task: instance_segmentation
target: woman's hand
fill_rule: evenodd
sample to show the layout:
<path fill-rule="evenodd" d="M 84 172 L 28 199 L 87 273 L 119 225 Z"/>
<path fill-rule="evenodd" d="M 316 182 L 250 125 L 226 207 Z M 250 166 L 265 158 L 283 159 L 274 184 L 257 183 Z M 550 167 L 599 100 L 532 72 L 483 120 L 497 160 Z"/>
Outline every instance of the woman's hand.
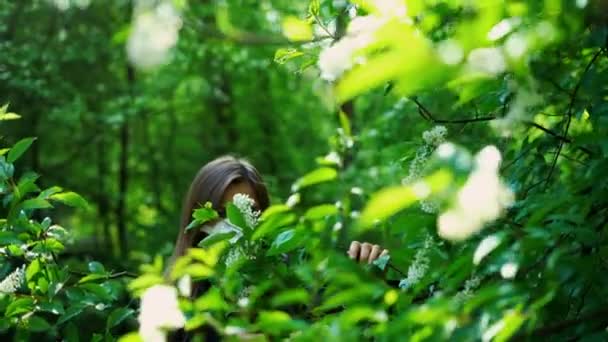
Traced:
<path fill-rule="evenodd" d="M 388 254 L 388 250 L 382 248 L 378 245 L 373 245 L 369 243 L 365 242 L 361 243 L 357 241 L 353 241 L 350 245 L 349 249 L 347 253 L 351 259 L 356 260 L 362 263 L 366 262 L 370 264 L 375 260 L 384 255 Z"/>

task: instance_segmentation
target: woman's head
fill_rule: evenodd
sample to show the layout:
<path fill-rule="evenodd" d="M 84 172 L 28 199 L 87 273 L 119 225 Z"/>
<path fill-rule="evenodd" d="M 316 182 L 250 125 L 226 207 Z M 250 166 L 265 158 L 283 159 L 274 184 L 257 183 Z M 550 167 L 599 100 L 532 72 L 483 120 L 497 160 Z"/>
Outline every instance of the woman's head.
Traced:
<path fill-rule="evenodd" d="M 265 210 L 269 204 L 269 199 L 266 187 L 259 173 L 248 161 L 230 156 L 223 156 L 212 161 L 202 167 L 196 175 L 185 198 L 182 212 L 180 230 L 175 248 L 174 257 L 182 256 L 187 249 L 197 243 L 202 237 L 199 230 L 193 229 L 186 233 L 185 228 L 191 222 L 193 211 L 209 201 L 217 212 L 223 212 L 225 203 L 232 200 L 233 196 L 238 193 L 244 193 L 254 199 L 259 210 Z"/>

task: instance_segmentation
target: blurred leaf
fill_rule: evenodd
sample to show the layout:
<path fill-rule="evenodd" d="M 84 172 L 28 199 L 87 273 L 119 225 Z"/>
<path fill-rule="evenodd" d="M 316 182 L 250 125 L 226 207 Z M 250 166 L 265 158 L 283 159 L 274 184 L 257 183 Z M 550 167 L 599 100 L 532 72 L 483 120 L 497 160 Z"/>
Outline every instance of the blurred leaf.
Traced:
<path fill-rule="evenodd" d="M 108 317 L 106 325 L 106 330 L 110 331 L 109 330 L 118 325 L 123 321 L 134 314 L 135 311 L 131 309 L 126 307 L 121 307 L 123 308 L 118 308 L 112 311 Z"/>
<path fill-rule="evenodd" d="M 305 304 L 309 303 L 310 297 L 308 292 L 304 289 L 291 289 L 282 292 L 272 297 L 271 306 L 276 307 L 297 304 Z"/>
<path fill-rule="evenodd" d="M 208 222 L 219 218 L 218 214 L 212 207 L 212 203 L 208 202 L 202 207 L 194 210 L 193 217 L 194 221 L 189 224 L 185 229 L 187 231 L 191 229 L 202 225 Z"/>
<path fill-rule="evenodd" d="M 22 313 L 28 312 L 32 310 L 34 305 L 34 299 L 27 297 L 17 299 L 10 303 L 6 309 L 5 314 L 6 317 L 12 317 Z"/>
<path fill-rule="evenodd" d="M 261 223 L 259 227 L 257 227 L 253 233 L 252 238 L 254 241 L 274 233 L 279 229 L 289 225 L 293 223 L 296 219 L 296 215 L 292 213 L 286 212 L 288 213 L 281 213 L 271 216 L 266 220 Z"/>
<path fill-rule="evenodd" d="M 290 229 L 280 233 L 272 243 L 270 248 L 267 253 L 268 256 L 272 256 L 290 251 L 300 246 L 302 242 L 302 238 L 303 234 L 298 230 L 294 229 Z"/>
<path fill-rule="evenodd" d="M 88 268 L 91 273 L 101 274 L 105 274 L 106 273 L 105 268 L 102 264 L 96 261 L 93 261 L 88 263 Z"/>
<path fill-rule="evenodd" d="M 73 192 L 65 192 L 61 193 L 55 194 L 49 196 L 50 199 L 57 201 L 70 206 L 75 207 L 86 209 L 88 205 L 87 201 L 79 195 Z"/>
<path fill-rule="evenodd" d="M 78 304 L 74 304 L 66 310 L 64 314 L 58 319 L 57 324 L 58 325 L 68 321 L 78 315 L 83 311 L 85 307 L 83 304 L 77 303 Z"/>
<path fill-rule="evenodd" d="M 293 48 L 281 48 L 276 50 L 274 57 L 274 62 L 279 64 L 283 64 L 290 60 L 304 55 L 304 53 Z"/>
<path fill-rule="evenodd" d="M 240 228 L 247 229 L 248 229 L 248 226 L 245 219 L 243 215 L 237 207 L 231 202 L 230 202 L 226 204 L 226 211 L 227 217 L 231 224 L 232 224 Z"/>
<path fill-rule="evenodd" d="M 338 212 L 336 205 L 332 204 L 324 204 L 322 205 L 316 206 L 308 209 L 304 215 L 304 217 L 310 220 L 316 220 L 324 218 L 328 216 L 336 215 Z"/>
<path fill-rule="evenodd" d="M 236 234 L 236 232 L 229 232 L 225 233 L 220 233 L 212 234 L 208 236 L 202 240 L 197 244 L 197 247 L 206 248 L 215 244 L 222 241 L 226 241 L 232 239 Z"/>
<path fill-rule="evenodd" d="M 42 332 L 47 330 L 51 328 L 51 325 L 43 318 L 39 316 L 32 316 L 27 319 L 26 324 L 28 330 L 35 332 Z"/>
<path fill-rule="evenodd" d="M 32 138 L 26 138 L 19 141 L 12 147 L 8 154 L 7 158 L 7 162 L 9 163 L 13 163 L 29 148 L 36 138 L 30 137 Z"/>
<path fill-rule="evenodd" d="M 418 199 L 415 189 L 415 185 L 409 186 L 395 186 L 385 189 L 373 194 L 360 217 L 358 225 L 362 228 L 367 228 L 373 225 L 376 221 L 380 222 L 415 203 Z M 440 170 L 423 179 L 429 188 L 429 192 L 433 193 L 441 191 L 448 186 L 452 178 L 450 173 L 446 171 Z"/>
<path fill-rule="evenodd" d="M 291 41 L 310 41 L 313 37 L 313 31 L 311 25 L 307 21 L 299 19 L 293 16 L 288 16 L 283 20 L 282 25 L 283 34 Z"/>
<path fill-rule="evenodd" d="M 337 171 L 333 168 L 327 167 L 323 167 L 315 170 L 307 174 L 295 182 L 292 188 L 292 191 L 297 191 L 303 188 L 316 184 L 333 180 L 337 177 Z"/>

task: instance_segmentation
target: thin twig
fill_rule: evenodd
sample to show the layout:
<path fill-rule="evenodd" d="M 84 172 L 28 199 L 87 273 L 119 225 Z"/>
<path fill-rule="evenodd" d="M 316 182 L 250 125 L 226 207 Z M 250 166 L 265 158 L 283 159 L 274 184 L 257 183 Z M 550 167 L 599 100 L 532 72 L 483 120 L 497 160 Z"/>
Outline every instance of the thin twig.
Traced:
<path fill-rule="evenodd" d="M 431 121 L 434 123 L 462 124 L 485 121 L 491 121 L 497 118 L 494 116 L 490 116 L 470 118 L 460 119 L 441 119 L 435 118 L 433 114 L 421 103 L 420 103 L 416 97 L 409 98 L 416 104 L 422 117 L 426 120 Z"/>
<path fill-rule="evenodd" d="M 569 134 L 568 133 L 572 119 L 574 105 L 578 92 L 587 73 L 600 55 L 604 49 L 600 48 L 594 55 L 593 57 L 587 65 L 584 71 L 576 85 L 572 93 L 567 113 L 567 120 L 564 131 L 561 135 L 565 137 Z M 564 144 L 564 140 L 560 140 L 557 152 L 554 158 L 546 180 L 546 186 L 548 186 L 555 168 L 562 149 Z"/>
<path fill-rule="evenodd" d="M 572 139 L 569 138 L 565 136 L 560 135 L 557 133 L 548 129 L 545 127 L 532 121 L 525 121 L 523 122 L 538 129 L 554 137 L 559 140 L 563 143 L 573 143 Z M 577 146 L 575 147 L 583 151 L 589 155 L 593 155 L 593 152 L 589 149 L 585 147 L 581 146 Z"/>

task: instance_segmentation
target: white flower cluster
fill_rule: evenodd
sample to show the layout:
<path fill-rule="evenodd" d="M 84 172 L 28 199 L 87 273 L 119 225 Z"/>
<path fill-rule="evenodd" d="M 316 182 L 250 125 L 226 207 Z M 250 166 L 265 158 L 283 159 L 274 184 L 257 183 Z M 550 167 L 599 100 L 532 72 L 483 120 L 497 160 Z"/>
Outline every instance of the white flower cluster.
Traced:
<path fill-rule="evenodd" d="M 461 241 L 478 232 L 488 223 L 499 217 L 506 207 L 510 206 L 514 199 L 513 193 L 500 179 L 498 175 L 501 158 L 500 152 L 493 146 L 487 146 L 478 153 L 475 158 L 475 168 L 457 195 L 457 199 L 452 207 L 442 213 L 438 218 L 438 234 L 446 239 L 454 241 Z"/>
<path fill-rule="evenodd" d="M 437 125 L 430 130 L 423 132 L 423 139 L 427 145 L 431 146 L 436 147 L 445 142 L 447 133 L 448 132 L 446 127 L 441 125 Z"/>
<path fill-rule="evenodd" d="M 417 149 L 415 157 L 409 165 L 408 174 L 405 178 L 402 179 L 402 184 L 406 185 L 408 184 L 412 184 L 420 178 L 425 165 L 427 161 L 436 147 L 445 142 L 448 131 L 445 126 L 438 125 L 429 130 L 423 132 L 422 136 L 424 143 L 422 146 Z M 420 207 L 424 212 L 432 214 L 437 212 L 439 207 L 438 202 L 428 199 L 420 201 Z"/>
<path fill-rule="evenodd" d="M 401 289 L 405 289 L 410 288 L 420 281 L 424 277 L 428 270 L 430 262 L 428 255 L 431 248 L 433 244 L 433 240 L 432 236 L 428 235 L 426 239 L 422 248 L 417 251 L 415 255 L 414 260 L 408 269 L 407 277 L 400 280 L 399 286 Z"/>
<path fill-rule="evenodd" d="M 439 125 L 434 127 L 430 130 L 424 131 L 422 135 L 424 144 L 417 149 L 415 157 L 410 164 L 407 176 L 402 179 L 402 184 L 411 184 L 420 178 L 423 169 L 428 159 L 436 147 L 445 142 L 445 140 L 447 133 L 447 127 Z"/>
<path fill-rule="evenodd" d="M 318 65 L 321 72 L 320 78 L 332 82 L 336 80 L 346 71 L 350 69 L 356 64 L 360 64 L 365 61 L 360 55 L 357 59 L 357 52 L 373 42 L 374 40 L 375 31 L 384 24 L 384 19 L 371 15 L 353 18 L 348 28 L 346 35 L 332 45 L 324 49 L 319 56 Z"/>
<path fill-rule="evenodd" d="M 181 28 L 182 22 L 181 17 L 171 1 L 163 1 L 157 5 L 152 5 L 149 1 L 139 0 L 136 4 L 134 12 L 134 21 L 131 33 L 128 39 L 126 48 L 128 56 L 131 62 L 138 67 L 144 69 L 148 69 L 159 65 L 163 63 L 167 60 L 169 51 L 177 42 L 179 29 Z"/>
<path fill-rule="evenodd" d="M 258 223 L 260 212 L 259 210 L 257 211 L 254 210 L 255 201 L 250 197 L 246 194 L 239 193 L 234 195 L 233 199 L 233 203 L 238 209 L 242 214 L 245 220 L 248 227 L 253 229 Z"/>
<path fill-rule="evenodd" d="M 13 293 L 19 289 L 23 283 L 25 276 L 25 264 L 15 270 L 10 274 L 6 278 L 0 282 L 0 293 L 7 293 L 5 294 Z"/>
<path fill-rule="evenodd" d="M 459 302 L 462 302 L 472 297 L 473 293 L 474 290 L 479 286 L 481 282 L 481 278 L 478 276 L 472 276 L 472 277 L 466 280 L 464 286 L 463 290 L 462 290 L 455 295 L 455 300 Z"/>
<path fill-rule="evenodd" d="M 534 107 L 541 103 L 542 97 L 532 90 L 522 88 L 517 90 L 515 97 L 509 105 L 509 111 L 504 117 L 494 120 L 490 123 L 491 127 L 503 136 L 511 136 L 518 127 L 521 122 L 531 117 Z M 509 86 L 515 91 L 516 86 L 514 83 Z"/>
<path fill-rule="evenodd" d="M 174 287 L 166 285 L 156 285 L 147 289 L 141 297 L 141 308 L 138 318 L 140 325 L 139 330 L 139 334 L 142 340 L 155 342 L 158 341 L 165 341 L 166 336 L 165 329 L 175 329 L 183 327 L 185 323 L 185 317 L 178 306 L 177 291 Z"/>

